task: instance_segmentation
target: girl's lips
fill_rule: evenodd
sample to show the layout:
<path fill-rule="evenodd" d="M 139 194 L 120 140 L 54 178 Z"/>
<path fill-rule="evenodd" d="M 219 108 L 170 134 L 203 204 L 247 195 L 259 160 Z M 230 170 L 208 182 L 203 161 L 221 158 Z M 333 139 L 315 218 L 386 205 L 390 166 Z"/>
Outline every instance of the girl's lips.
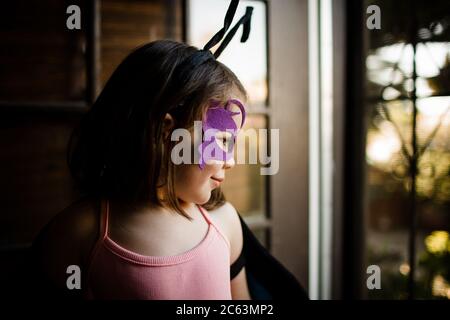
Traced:
<path fill-rule="evenodd" d="M 223 182 L 224 178 L 216 177 L 211 177 L 211 179 L 218 182 L 219 184 Z"/>

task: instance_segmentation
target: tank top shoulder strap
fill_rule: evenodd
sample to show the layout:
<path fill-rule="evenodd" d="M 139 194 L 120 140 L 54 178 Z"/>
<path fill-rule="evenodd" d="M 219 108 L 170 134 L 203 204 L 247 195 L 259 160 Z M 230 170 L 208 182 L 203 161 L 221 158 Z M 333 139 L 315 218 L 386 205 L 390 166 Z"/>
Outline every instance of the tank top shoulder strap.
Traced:
<path fill-rule="evenodd" d="M 213 224 L 213 223 L 210 216 L 209 215 L 204 208 L 203 208 L 199 205 L 196 206 L 200 209 L 199 210 L 204 218 L 207 222 L 209 224 Z"/>
<path fill-rule="evenodd" d="M 108 234 L 109 207 L 109 201 L 106 199 L 100 199 L 99 225 L 98 232 L 98 237 L 90 253 L 87 263 L 87 277 L 84 277 L 85 281 L 89 281 L 89 276 L 93 261 L 94 260 L 104 241 Z"/>
<path fill-rule="evenodd" d="M 215 230 L 216 230 L 226 243 L 229 249 L 230 247 L 231 249 L 231 245 L 229 241 L 229 240 L 222 231 L 220 227 L 215 223 L 209 214 L 206 209 L 203 208 L 199 205 L 197 205 L 200 211 L 207 222 L 209 224 L 213 226 Z"/>
<path fill-rule="evenodd" d="M 99 227 L 100 225 L 99 232 L 99 240 L 104 240 L 108 235 L 109 215 L 109 201 L 106 199 L 101 199 L 101 205 L 100 216 Z"/>

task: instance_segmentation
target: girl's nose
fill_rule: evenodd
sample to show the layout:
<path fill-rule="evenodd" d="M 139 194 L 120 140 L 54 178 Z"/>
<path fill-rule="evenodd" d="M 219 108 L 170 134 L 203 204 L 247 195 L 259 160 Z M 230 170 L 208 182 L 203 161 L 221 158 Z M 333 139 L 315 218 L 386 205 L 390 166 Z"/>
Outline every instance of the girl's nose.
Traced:
<path fill-rule="evenodd" d="M 230 169 L 234 167 L 235 165 L 235 161 L 234 156 L 224 162 L 224 167 L 222 168 L 226 169 Z"/>

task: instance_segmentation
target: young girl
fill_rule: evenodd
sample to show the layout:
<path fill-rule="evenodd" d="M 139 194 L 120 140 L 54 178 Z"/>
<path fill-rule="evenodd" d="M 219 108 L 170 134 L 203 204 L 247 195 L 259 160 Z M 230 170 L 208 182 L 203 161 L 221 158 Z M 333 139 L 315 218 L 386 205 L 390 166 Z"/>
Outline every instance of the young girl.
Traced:
<path fill-rule="evenodd" d="M 41 234 L 37 242 L 39 266 L 51 287 L 64 294 L 77 295 L 90 299 L 250 299 L 244 266 L 234 278 L 230 280 L 230 266 L 239 258 L 243 245 L 242 230 L 239 217 L 233 206 L 224 200 L 220 187 L 228 172 L 235 164 L 226 145 L 236 137 L 227 130 L 240 128 L 245 118 L 246 91 L 236 76 L 210 53 L 178 42 L 164 40 L 153 42 L 138 48 L 124 60 L 113 74 L 95 103 L 74 132 L 69 145 L 69 167 L 84 196 L 55 217 Z M 175 165 L 171 158 L 171 150 L 177 142 L 170 139 L 174 129 L 185 128 L 192 134 L 195 120 L 202 121 L 204 129 L 211 126 L 217 130 L 212 142 L 224 149 L 226 156 L 207 160 L 202 163 L 186 163 Z M 81 289 L 70 289 L 68 266 L 79 266 L 81 273 Z M 198 152 L 203 160 L 202 147 L 195 149 L 193 142 L 192 155 Z"/>

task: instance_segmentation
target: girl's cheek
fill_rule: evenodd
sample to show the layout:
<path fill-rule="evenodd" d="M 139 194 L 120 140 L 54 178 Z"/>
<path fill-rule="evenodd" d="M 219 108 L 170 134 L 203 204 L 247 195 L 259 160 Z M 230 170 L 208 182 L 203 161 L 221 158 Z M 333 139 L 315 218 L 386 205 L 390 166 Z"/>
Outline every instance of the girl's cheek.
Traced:
<path fill-rule="evenodd" d="M 224 165 L 224 163 L 223 162 L 217 163 L 211 166 L 210 176 L 214 175 L 220 171 L 221 171 Z"/>

